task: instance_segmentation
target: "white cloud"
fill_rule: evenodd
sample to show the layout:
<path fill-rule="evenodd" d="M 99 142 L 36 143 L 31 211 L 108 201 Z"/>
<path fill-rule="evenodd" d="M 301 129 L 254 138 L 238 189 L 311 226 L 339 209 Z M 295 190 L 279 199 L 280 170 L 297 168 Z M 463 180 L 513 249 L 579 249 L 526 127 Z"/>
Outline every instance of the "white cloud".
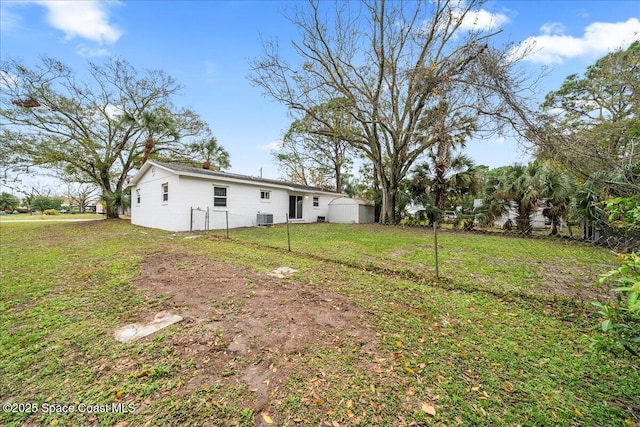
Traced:
<path fill-rule="evenodd" d="M 106 49 L 102 48 L 92 48 L 87 46 L 83 44 L 77 46 L 76 52 L 81 56 L 85 58 L 88 58 L 104 56 L 109 56 L 110 52 Z"/>
<path fill-rule="evenodd" d="M 553 22 L 551 23 L 545 23 L 540 29 L 541 33 L 545 35 L 560 34 L 564 34 L 566 30 L 566 27 L 562 24 L 557 22 Z"/>
<path fill-rule="evenodd" d="M 578 37 L 563 34 L 558 23 L 545 24 L 541 29 L 542 35 L 526 38 L 515 50 L 515 54 L 523 53 L 529 50 L 529 55 L 525 59 L 546 64 L 563 63 L 565 59 L 580 57 L 597 58 L 605 55 L 610 52 L 620 48 L 625 48 L 634 41 L 640 39 L 640 21 L 636 18 L 631 18 L 625 22 L 611 23 L 595 22 L 586 27 L 582 36 Z"/>
<path fill-rule="evenodd" d="M 122 35 L 122 31 L 109 22 L 108 10 L 108 6 L 120 3 L 110 2 L 108 3 L 90 0 L 82 1 L 58 0 L 60 1 L 38 1 L 37 3 L 47 9 L 48 13 L 47 19 L 51 26 L 64 32 L 67 40 L 78 37 L 104 44 L 111 44 L 116 42 Z"/>
<path fill-rule="evenodd" d="M 17 76 L 10 74 L 4 70 L 0 70 L 0 89 L 9 88 L 13 88 L 17 86 L 19 82 Z"/>
<path fill-rule="evenodd" d="M 509 19 L 506 15 L 499 13 L 494 14 L 481 8 L 480 10 L 470 11 L 465 15 L 461 25 L 461 29 L 466 30 L 489 30 L 497 28 L 509 22 Z"/>
<path fill-rule="evenodd" d="M 262 146 L 258 146 L 257 149 L 260 151 L 269 151 L 269 152 L 273 151 L 277 151 L 281 149 L 284 142 L 280 141 L 275 141 Z"/>
<path fill-rule="evenodd" d="M 123 115 L 124 111 L 121 107 L 110 104 L 106 106 L 105 107 L 105 112 L 107 116 L 111 119 L 114 119 L 118 117 Z"/>

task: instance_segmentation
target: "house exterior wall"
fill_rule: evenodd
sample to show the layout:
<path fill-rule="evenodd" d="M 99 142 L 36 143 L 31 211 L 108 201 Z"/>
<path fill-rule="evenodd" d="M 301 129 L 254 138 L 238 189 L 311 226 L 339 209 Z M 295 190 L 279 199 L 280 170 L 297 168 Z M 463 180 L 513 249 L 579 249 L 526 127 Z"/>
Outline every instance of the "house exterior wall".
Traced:
<path fill-rule="evenodd" d="M 179 176 L 160 168 L 154 167 L 144 175 L 132 189 L 131 196 L 131 223 L 137 225 L 153 228 L 157 228 L 172 231 L 179 231 L 183 230 L 183 225 L 187 219 L 189 212 L 185 213 L 179 208 L 180 204 Z M 165 203 L 162 199 L 163 190 L 162 187 L 163 183 L 168 185 L 168 201 Z M 138 191 L 140 195 L 140 204 L 137 199 Z"/>
<path fill-rule="evenodd" d="M 535 229 L 541 229 L 546 228 L 547 220 L 544 216 L 543 213 L 544 208 L 539 206 L 531 216 L 531 227 Z M 498 227 L 503 227 L 506 221 L 510 219 L 515 224 L 518 213 L 517 208 L 511 205 L 507 211 L 494 221 L 494 225 Z"/>
<path fill-rule="evenodd" d="M 328 217 L 329 203 L 338 196 L 319 193 L 311 193 L 280 188 L 257 182 L 229 182 L 224 180 L 178 175 L 160 168 L 155 168 L 154 176 L 148 170 L 132 188 L 132 201 L 131 218 L 132 224 L 172 231 L 184 231 L 205 229 L 205 213 L 209 210 L 209 229 L 224 229 L 228 218 L 229 228 L 257 226 L 257 213 L 272 214 L 274 224 L 286 222 L 289 211 L 289 196 L 298 196 L 302 198 L 302 219 L 291 218 L 291 222 L 316 222 L 319 217 Z M 214 187 L 226 188 L 226 207 L 214 206 Z M 162 201 L 162 186 L 165 182 L 169 187 L 168 202 Z M 260 198 L 263 192 L 269 192 L 269 199 Z M 137 191 L 140 191 L 141 203 L 137 203 Z M 200 209 L 191 215 L 191 208 Z M 318 206 L 313 206 L 316 196 Z"/>

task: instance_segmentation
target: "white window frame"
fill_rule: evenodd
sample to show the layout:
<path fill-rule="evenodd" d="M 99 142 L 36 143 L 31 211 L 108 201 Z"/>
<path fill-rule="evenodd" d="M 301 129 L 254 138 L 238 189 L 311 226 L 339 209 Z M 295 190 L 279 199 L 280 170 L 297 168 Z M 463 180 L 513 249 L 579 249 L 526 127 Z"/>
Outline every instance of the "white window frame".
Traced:
<path fill-rule="evenodd" d="M 217 208 L 227 208 L 228 206 L 228 196 L 229 190 L 228 192 L 229 187 L 227 186 L 223 186 L 214 184 L 213 187 L 213 199 L 214 209 Z M 222 189 L 226 192 L 224 196 L 216 195 L 216 189 Z M 217 204 L 216 199 L 220 199 L 224 200 L 224 205 L 221 205 Z"/>
<path fill-rule="evenodd" d="M 271 202 L 271 191 L 269 190 L 260 190 L 260 201 L 263 202 Z"/>
<path fill-rule="evenodd" d="M 164 204 L 168 204 L 169 198 L 169 184 L 170 183 L 166 182 L 160 185 L 162 190 L 161 193 L 161 203 Z"/>
<path fill-rule="evenodd" d="M 318 209 L 319 209 L 320 204 L 319 201 L 319 196 L 313 196 L 312 200 L 313 204 L 313 208 Z"/>
<path fill-rule="evenodd" d="M 138 205 L 139 206 L 141 202 L 141 193 L 140 189 L 136 189 L 136 205 Z"/>

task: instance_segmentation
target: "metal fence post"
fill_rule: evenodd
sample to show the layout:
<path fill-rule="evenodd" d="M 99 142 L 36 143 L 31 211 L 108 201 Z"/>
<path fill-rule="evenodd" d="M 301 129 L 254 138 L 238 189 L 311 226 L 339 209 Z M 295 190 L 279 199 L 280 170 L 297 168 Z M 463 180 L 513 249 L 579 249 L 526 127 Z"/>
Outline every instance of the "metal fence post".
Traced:
<path fill-rule="evenodd" d="M 435 259 L 435 263 L 436 279 L 439 279 L 439 269 L 438 254 L 438 250 L 437 229 L 437 225 L 438 225 L 436 221 L 435 220 L 433 224 L 434 232 L 434 239 Z"/>
<path fill-rule="evenodd" d="M 286 217 L 286 225 L 287 233 L 288 249 L 289 253 L 291 250 L 290 236 L 289 221 L 289 215 L 287 212 Z"/>
<path fill-rule="evenodd" d="M 226 223 L 226 238 L 229 239 L 229 216 L 228 211 L 225 211 Z"/>

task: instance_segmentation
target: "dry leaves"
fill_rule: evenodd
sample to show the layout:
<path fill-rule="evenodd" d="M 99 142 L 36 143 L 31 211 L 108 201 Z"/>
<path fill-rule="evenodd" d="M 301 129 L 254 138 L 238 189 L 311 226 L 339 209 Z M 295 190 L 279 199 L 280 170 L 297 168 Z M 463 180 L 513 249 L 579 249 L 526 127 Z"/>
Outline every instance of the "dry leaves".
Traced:
<path fill-rule="evenodd" d="M 421 405 L 421 410 L 425 412 L 427 414 L 431 416 L 435 416 L 436 414 L 436 410 L 434 405 L 430 403 L 426 402 L 422 402 Z"/>
<path fill-rule="evenodd" d="M 266 413 L 263 412 L 261 415 L 264 422 L 268 424 L 273 424 L 274 422 L 272 418 Z"/>

